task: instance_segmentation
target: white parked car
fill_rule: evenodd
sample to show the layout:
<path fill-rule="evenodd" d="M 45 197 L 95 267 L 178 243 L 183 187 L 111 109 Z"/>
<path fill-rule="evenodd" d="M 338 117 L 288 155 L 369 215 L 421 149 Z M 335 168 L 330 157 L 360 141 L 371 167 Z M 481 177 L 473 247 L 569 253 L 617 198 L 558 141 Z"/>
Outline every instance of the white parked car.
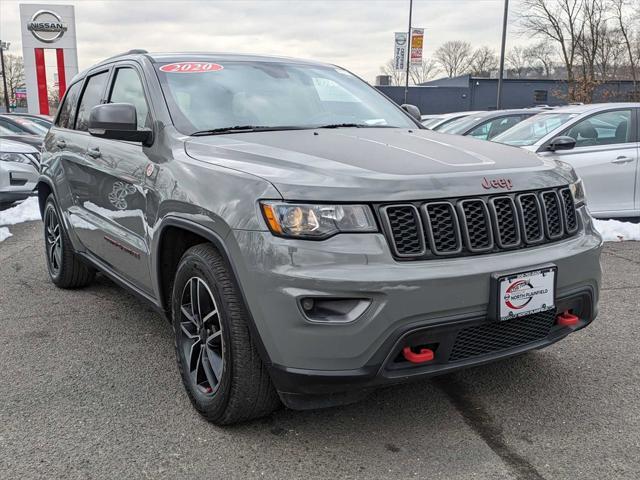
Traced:
<path fill-rule="evenodd" d="M 39 172 L 39 153 L 37 149 L 29 145 L 11 140 L 0 138 L 0 205 L 9 204 L 22 200 L 35 193 L 35 188 L 38 180 Z"/>
<path fill-rule="evenodd" d="M 640 217 L 640 103 L 610 103 L 561 107 L 551 111 L 541 113 L 519 124 L 494 138 L 495 142 L 521 147 L 538 153 L 543 156 L 564 161 L 572 165 L 584 182 L 590 212 L 597 217 Z"/>

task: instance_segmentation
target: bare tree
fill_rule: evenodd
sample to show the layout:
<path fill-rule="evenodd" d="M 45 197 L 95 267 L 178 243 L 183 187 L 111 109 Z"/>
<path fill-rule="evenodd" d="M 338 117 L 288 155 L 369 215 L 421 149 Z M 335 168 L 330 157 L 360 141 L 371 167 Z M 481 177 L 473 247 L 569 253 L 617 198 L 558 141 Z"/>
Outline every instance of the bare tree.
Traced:
<path fill-rule="evenodd" d="M 541 75 L 547 78 L 549 78 L 553 69 L 555 61 L 556 52 L 552 44 L 548 40 L 544 40 L 526 48 L 525 55 L 527 58 L 527 63 L 534 68 L 538 69 Z"/>
<path fill-rule="evenodd" d="M 529 58 L 526 49 L 522 47 L 515 46 L 509 50 L 505 56 L 505 61 L 509 69 L 513 76 L 520 78 L 526 75 L 529 64 Z"/>
<path fill-rule="evenodd" d="M 405 72 L 400 70 L 395 70 L 395 63 L 393 59 L 389 59 L 386 64 L 380 67 L 381 73 L 390 77 L 390 84 L 396 86 L 405 85 Z"/>
<path fill-rule="evenodd" d="M 614 20 L 616 22 L 624 43 L 628 57 L 629 64 L 634 87 L 634 94 L 637 90 L 638 73 L 636 72 L 637 64 L 636 60 L 640 58 L 640 30 L 635 32 L 637 37 L 637 44 L 636 48 L 638 51 L 634 52 L 633 42 L 631 38 L 631 33 L 627 25 L 627 21 L 630 17 L 627 13 L 627 9 L 631 4 L 626 0 L 610 0 L 611 4 L 611 8 Z M 640 0 L 637 0 L 636 10 L 635 14 L 636 24 L 640 21 Z"/>
<path fill-rule="evenodd" d="M 472 48 L 470 42 L 460 41 L 448 41 L 441 45 L 435 52 L 434 57 L 439 66 L 442 68 L 448 77 L 453 77 L 461 75 L 468 72 L 470 68 L 472 56 Z"/>
<path fill-rule="evenodd" d="M 10 99 L 15 99 L 15 93 L 16 89 L 24 86 L 25 79 L 24 66 L 22 57 L 11 54 L 5 54 L 4 63 L 5 61 L 5 70 L 7 87 Z M 0 98 L 3 98 L 4 92 L 3 82 L 0 81 Z"/>
<path fill-rule="evenodd" d="M 596 73 L 597 77 L 603 80 L 608 80 L 621 78 L 625 76 L 624 70 L 626 59 L 626 51 L 624 37 L 619 29 L 607 30 L 607 34 L 602 39 L 596 51 Z"/>
<path fill-rule="evenodd" d="M 471 74 L 475 76 L 489 76 L 492 71 L 498 69 L 498 58 L 494 50 L 487 46 L 481 46 L 474 51 L 471 60 Z"/>
<path fill-rule="evenodd" d="M 523 13 L 521 23 L 525 30 L 542 39 L 546 39 L 557 45 L 567 73 L 567 78 L 570 83 L 575 80 L 574 69 L 575 61 L 578 54 L 578 49 L 584 33 L 584 24 L 582 20 L 582 8 L 584 0 L 522 0 L 522 7 Z"/>
<path fill-rule="evenodd" d="M 431 79 L 439 72 L 439 68 L 437 63 L 432 59 L 424 59 L 420 65 L 410 65 L 410 81 L 416 84 L 420 84 L 426 82 Z"/>

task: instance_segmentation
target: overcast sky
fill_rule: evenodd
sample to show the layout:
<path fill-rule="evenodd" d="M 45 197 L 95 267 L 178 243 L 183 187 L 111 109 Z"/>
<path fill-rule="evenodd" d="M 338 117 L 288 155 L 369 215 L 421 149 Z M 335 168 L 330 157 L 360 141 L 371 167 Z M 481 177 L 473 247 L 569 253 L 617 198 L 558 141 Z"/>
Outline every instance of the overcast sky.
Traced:
<path fill-rule="evenodd" d="M 0 38 L 11 43 L 9 53 L 21 53 L 19 11 L 19 3 L 75 4 L 79 65 L 83 69 L 108 56 L 133 48 L 144 48 L 150 51 L 224 51 L 274 54 L 314 59 L 338 64 L 371 81 L 380 73 L 380 66 L 393 56 L 393 32 L 407 30 L 409 0 L 225 0 L 193 1 L 135 0 L 39 2 L 0 0 Z M 430 55 L 444 41 L 458 39 L 469 41 L 475 46 L 487 44 L 497 50 L 500 42 L 503 0 L 414 0 L 413 26 L 425 28 L 425 55 Z M 518 36 L 512 26 L 509 41 L 511 45 L 524 43 L 524 38 Z M 517 13 L 513 12 L 510 18 L 513 25 Z"/>

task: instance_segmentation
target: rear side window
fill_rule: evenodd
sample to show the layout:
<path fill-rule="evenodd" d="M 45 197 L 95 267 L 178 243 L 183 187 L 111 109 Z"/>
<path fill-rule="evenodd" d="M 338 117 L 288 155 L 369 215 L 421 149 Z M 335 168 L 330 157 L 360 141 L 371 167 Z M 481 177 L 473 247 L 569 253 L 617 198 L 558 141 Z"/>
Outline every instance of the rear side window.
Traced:
<path fill-rule="evenodd" d="M 149 109 L 144 94 L 144 90 L 140 78 L 134 69 L 130 68 L 120 68 L 116 71 L 116 75 L 109 100 L 110 103 L 129 103 L 134 105 L 137 113 L 137 124 L 139 129 L 145 126 Z"/>
<path fill-rule="evenodd" d="M 88 125 L 90 112 L 93 107 L 101 103 L 102 98 L 108 78 L 108 72 L 104 72 L 93 76 L 88 79 L 81 99 L 77 115 L 76 130 L 84 131 L 88 131 Z"/>
<path fill-rule="evenodd" d="M 75 115 L 78 97 L 79 95 L 82 82 L 78 82 L 70 86 L 62 104 L 56 123 L 56 126 L 63 128 L 67 128 L 72 129 L 75 121 Z"/>

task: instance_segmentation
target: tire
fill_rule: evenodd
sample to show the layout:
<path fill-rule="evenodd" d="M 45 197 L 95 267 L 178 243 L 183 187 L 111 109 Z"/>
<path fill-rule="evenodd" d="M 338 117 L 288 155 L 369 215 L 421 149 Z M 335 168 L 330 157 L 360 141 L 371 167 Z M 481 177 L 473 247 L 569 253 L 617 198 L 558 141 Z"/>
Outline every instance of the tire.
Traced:
<path fill-rule="evenodd" d="M 49 195 L 46 202 L 43 216 L 44 228 L 45 255 L 49 274 L 52 281 L 58 288 L 69 289 L 81 288 L 90 284 L 95 277 L 95 270 L 82 262 L 74 251 L 60 216 L 53 195 Z"/>
<path fill-rule="evenodd" d="M 228 425 L 268 415 L 280 406 L 280 402 L 267 371 L 253 343 L 248 326 L 248 315 L 240 294 L 222 257 L 212 245 L 202 244 L 190 248 L 180 260 L 174 280 L 172 291 L 172 314 L 177 362 L 184 386 L 195 409 L 207 420 L 218 425 Z"/>

